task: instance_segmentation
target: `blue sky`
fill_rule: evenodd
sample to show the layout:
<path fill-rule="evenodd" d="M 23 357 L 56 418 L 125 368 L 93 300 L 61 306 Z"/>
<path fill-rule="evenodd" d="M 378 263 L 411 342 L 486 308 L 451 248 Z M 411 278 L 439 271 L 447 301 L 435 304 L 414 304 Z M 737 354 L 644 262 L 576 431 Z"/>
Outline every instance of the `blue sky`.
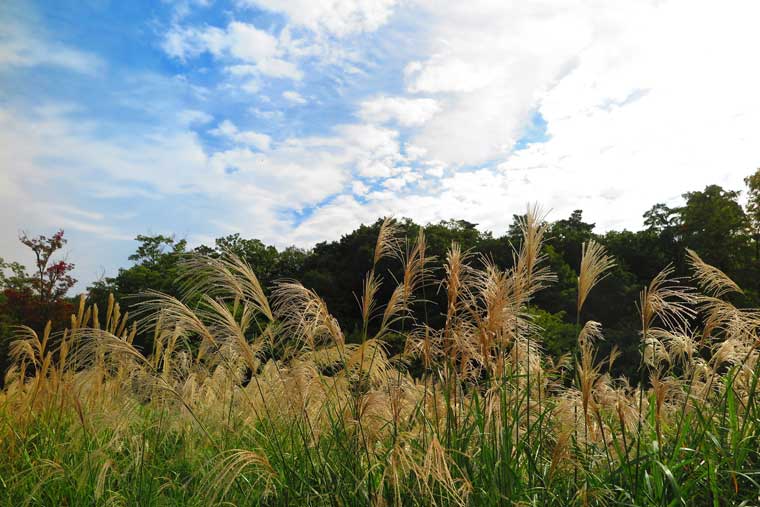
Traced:
<path fill-rule="evenodd" d="M 147 233 L 175 234 L 197 245 L 234 232 L 281 246 L 292 244 L 307 247 L 383 215 L 409 216 L 423 222 L 459 217 L 500 233 L 528 203 L 539 202 L 557 219 L 580 207 L 601 229 L 641 227 L 641 214 L 656 202 L 678 203 L 681 193 L 713 183 L 741 189 L 741 179 L 759 166 L 760 76 L 756 61 L 758 4 L 750 1 L 705 2 L 676 0 L 604 2 L 585 0 L 448 2 L 428 0 L 314 0 L 9 1 L 0 10 L 0 258 L 30 260 L 16 240 L 20 230 L 48 234 L 62 226 L 70 239 L 68 255 L 83 286 L 103 274 L 112 275 L 135 248 L 134 236 Z"/>

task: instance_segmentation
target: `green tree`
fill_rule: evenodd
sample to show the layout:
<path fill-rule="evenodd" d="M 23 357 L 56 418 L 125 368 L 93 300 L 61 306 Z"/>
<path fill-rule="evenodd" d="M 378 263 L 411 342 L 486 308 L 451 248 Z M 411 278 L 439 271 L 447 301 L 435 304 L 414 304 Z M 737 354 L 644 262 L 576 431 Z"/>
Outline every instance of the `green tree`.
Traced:
<path fill-rule="evenodd" d="M 13 334 L 13 327 L 21 323 L 16 311 L 9 304 L 9 298 L 12 299 L 14 294 L 22 294 L 29 291 L 29 277 L 24 266 L 17 262 L 7 262 L 2 258 L 0 258 L 0 388 L 2 388 L 4 373 L 7 367 L 7 350 Z"/>
<path fill-rule="evenodd" d="M 277 249 L 273 246 L 268 246 L 257 239 L 243 239 L 238 232 L 215 240 L 216 250 L 219 254 L 226 252 L 234 254 L 247 262 L 251 267 L 261 282 L 267 287 L 277 275 L 277 271 L 279 256 Z"/>
<path fill-rule="evenodd" d="M 658 232 L 651 228 L 635 232 L 626 230 L 620 231 L 609 231 L 600 240 L 615 258 L 620 267 L 634 276 L 636 284 L 641 288 L 645 285 L 673 260 L 672 254 L 674 247 L 670 240 L 662 237 L 667 233 L 663 230 Z"/>
<path fill-rule="evenodd" d="M 115 281 L 118 292 L 122 294 L 136 294 L 148 288 L 177 296 L 179 292 L 176 282 L 179 272 L 179 263 L 182 257 L 186 253 L 187 243 L 184 239 L 178 240 L 172 236 L 156 235 L 152 236 L 138 235 L 135 240 L 140 242 L 135 253 L 128 258 L 136 264 L 132 267 L 127 269 L 120 269 Z"/>
<path fill-rule="evenodd" d="M 193 252 L 213 257 L 217 257 L 226 253 L 231 253 L 238 256 L 249 264 L 265 288 L 269 289 L 273 282 L 279 279 L 298 278 L 302 273 L 305 260 L 309 254 L 306 250 L 291 246 L 279 251 L 273 246 L 266 245 L 258 239 L 244 239 L 237 233 L 214 240 L 216 245 L 212 247 L 204 245 L 195 248 Z"/>
<path fill-rule="evenodd" d="M 278 256 L 275 274 L 275 279 L 288 279 L 299 278 L 303 270 L 304 265 L 309 254 L 306 250 L 293 246 L 289 246 L 280 252 Z"/>
<path fill-rule="evenodd" d="M 651 209 L 644 213 L 644 224 L 648 230 L 658 233 L 661 233 L 666 230 L 675 226 L 677 222 L 677 210 L 669 207 L 663 203 L 659 203 L 654 205 Z"/>
<path fill-rule="evenodd" d="M 750 225 L 750 230 L 755 246 L 755 261 L 760 260 L 760 168 L 755 173 L 745 178 L 744 180 L 748 190 L 748 199 L 746 208 L 748 220 Z"/>
<path fill-rule="evenodd" d="M 136 252 L 128 257 L 134 264 L 128 268 L 121 268 L 115 277 L 98 280 L 88 288 L 89 304 L 97 304 L 100 309 L 106 309 L 109 292 L 113 294 L 121 304 L 122 310 L 134 314 L 134 305 L 140 301 L 139 294 L 147 290 L 155 290 L 174 296 L 180 296 L 180 290 L 176 282 L 177 278 L 180 273 L 180 260 L 186 252 L 187 244 L 186 240 L 177 240 L 173 236 L 157 235 L 138 235 L 135 239 L 138 243 Z M 150 351 L 152 337 L 146 334 L 137 336 L 134 343 Z"/>
<path fill-rule="evenodd" d="M 574 348 L 577 338 L 577 329 L 574 323 L 570 322 L 568 316 L 562 311 L 555 313 L 551 313 L 543 309 L 535 307 L 531 307 L 528 312 L 532 315 L 533 323 L 542 329 L 541 337 L 544 350 L 553 357 L 557 358 L 574 350 Z"/>
<path fill-rule="evenodd" d="M 738 200 L 740 191 L 728 191 L 717 185 L 710 185 L 703 190 L 683 194 L 687 204 L 678 210 L 680 234 L 682 245 L 697 251 L 705 261 L 728 273 L 737 273 L 747 260 L 749 220 Z"/>
<path fill-rule="evenodd" d="M 569 218 L 554 222 L 550 228 L 550 231 L 548 243 L 554 246 L 556 250 L 560 253 L 567 263 L 575 269 L 580 265 L 582 245 L 586 242 L 593 238 L 593 231 L 596 224 L 583 222 L 583 212 L 580 210 L 574 210 Z"/>
<path fill-rule="evenodd" d="M 7 262 L 2 258 L 0 256 L 0 290 L 12 289 L 13 290 L 24 290 L 29 284 L 29 277 L 24 266 L 17 262 Z"/>
<path fill-rule="evenodd" d="M 429 224 L 424 228 L 427 239 L 429 251 L 438 257 L 442 259 L 452 242 L 458 242 L 463 250 L 475 249 L 484 240 L 493 239 L 490 232 L 482 232 L 477 229 L 477 224 L 463 220 L 453 220 L 441 221 L 436 224 Z"/>

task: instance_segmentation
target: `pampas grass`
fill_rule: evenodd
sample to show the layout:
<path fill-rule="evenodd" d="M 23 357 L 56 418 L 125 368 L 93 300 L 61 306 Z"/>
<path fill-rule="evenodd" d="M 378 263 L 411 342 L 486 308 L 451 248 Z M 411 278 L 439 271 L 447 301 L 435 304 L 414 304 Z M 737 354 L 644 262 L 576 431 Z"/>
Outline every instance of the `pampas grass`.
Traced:
<path fill-rule="evenodd" d="M 130 319 L 110 297 L 104 313 L 82 300 L 63 334 L 20 328 L 11 347 L 12 361 L 0 399 L 0 503 L 11 505 L 753 505 L 760 503 L 759 413 L 757 399 L 760 311 L 735 307 L 728 297 L 742 289 L 733 281 L 689 251 L 695 287 L 666 268 L 640 293 L 641 358 L 639 379 L 616 378 L 610 373 L 618 352 L 600 358 L 596 348 L 604 333 L 601 322 L 580 322 L 583 307 L 615 263 L 600 244 L 592 241 L 583 246 L 577 294 L 578 334 L 574 360 L 544 356 L 541 329 L 532 321 L 528 306 L 539 291 L 554 280 L 541 249 L 547 230 L 543 213 L 534 206 L 521 223 L 524 239 L 515 247 L 513 268 L 505 270 L 452 244 L 443 262 L 441 280 L 434 279 L 423 233 L 405 242 L 393 220 L 384 220 L 358 302 L 363 325 L 360 343 L 349 343 L 323 298 L 294 280 L 278 281 L 269 297 L 248 264 L 230 253 L 218 258 L 197 256 L 186 259 L 180 279 L 182 299 L 148 291 Z M 444 326 L 437 330 L 413 308 L 424 307 L 426 286 L 445 291 Z M 402 279 L 380 276 L 380 260 L 401 263 Z M 153 351 L 140 351 L 132 344 L 138 331 L 153 334 Z M 403 352 L 392 356 L 386 340 L 400 334 L 406 341 Z M 394 283 L 389 300 L 379 300 L 380 285 Z M 417 360 L 422 369 L 414 376 L 409 367 Z"/>

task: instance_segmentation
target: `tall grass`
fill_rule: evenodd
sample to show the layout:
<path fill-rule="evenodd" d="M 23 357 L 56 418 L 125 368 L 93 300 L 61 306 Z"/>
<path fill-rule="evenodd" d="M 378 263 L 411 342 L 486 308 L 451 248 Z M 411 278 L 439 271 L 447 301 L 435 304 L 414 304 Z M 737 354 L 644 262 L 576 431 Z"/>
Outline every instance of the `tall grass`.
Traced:
<path fill-rule="evenodd" d="M 273 288 L 271 302 L 247 263 L 231 254 L 220 259 L 198 256 L 188 259 L 182 279 L 183 299 L 147 292 L 131 321 L 111 298 L 104 315 L 82 301 L 69 329 L 59 335 L 22 328 L 11 348 L 13 362 L 0 397 L 0 501 L 7 505 L 565 505 L 760 505 L 757 386 L 759 311 L 733 307 L 729 300 L 739 285 L 689 251 L 693 280 L 674 279 L 668 267 L 641 291 L 641 378 L 613 378 L 610 373 L 618 352 L 599 358 L 596 343 L 604 339 L 602 323 L 582 320 L 584 303 L 614 262 L 598 243 L 584 246 L 578 281 L 578 339 L 572 358 L 547 358 L 541 350 L 541 334 L 528 309 L 534 295 L 553 280 L 540 251 L 545 231 L 540 211 L 532 209 L 522 224 L 524 239 L 515 252 L 514 268 L 507 270 L 451 245 L 438 280 L 426 255 L 424 232 L 413 241 L 402 241 L 391 220 L 383 222 L 371 267 L 357 300 L 363 323 L 360 343 L 349 343 L 321 297 L 296 281 L 281 281 Z M 426 295 L 438 290 L 447 295 L 442 328 L 429 327 Z M 386 279 L 376 270 L 381 259 L 395 259 L 403 267 L 401 280 Z M 153 350 L 146 354 L 132 346 L 138 331 L 153 333 Z M 404 353 L 390 356 L 386 340 L 401 333 L 405 339 Z M 389 301 L 377 301 L 378 288 L 388 282 L 395 286 Z"/>

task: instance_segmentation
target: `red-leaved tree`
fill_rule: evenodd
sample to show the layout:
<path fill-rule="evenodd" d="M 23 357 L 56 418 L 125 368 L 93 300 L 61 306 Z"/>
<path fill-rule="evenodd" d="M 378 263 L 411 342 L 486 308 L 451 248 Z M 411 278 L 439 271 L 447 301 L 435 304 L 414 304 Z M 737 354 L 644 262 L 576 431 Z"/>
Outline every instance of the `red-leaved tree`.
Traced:
<path fill-rule="evenodd" d="M 70 275 L 75 266 L 64 259 L 54 260 L 54 255 L 63 248 L 67 241 L 64 237 L 64 231 L 60 230 L 50 237 L 43 236 L 31 237 L 24 232 L 20 237 L 20 241 L 31 249 L 35 256 L 35 272 L 28 276 L 24 270 L 19 270 L 17 264 L 12 283 L 6 283 L 3 291 L 4 301 L 0 310 L 12 321 L 29 326 L 40 331 L 49 320 L 53 322 L 54 327 L 64 326 L 74 307 L 65 298 L 67 293 L 76 284 L 76 279 Z"/>

